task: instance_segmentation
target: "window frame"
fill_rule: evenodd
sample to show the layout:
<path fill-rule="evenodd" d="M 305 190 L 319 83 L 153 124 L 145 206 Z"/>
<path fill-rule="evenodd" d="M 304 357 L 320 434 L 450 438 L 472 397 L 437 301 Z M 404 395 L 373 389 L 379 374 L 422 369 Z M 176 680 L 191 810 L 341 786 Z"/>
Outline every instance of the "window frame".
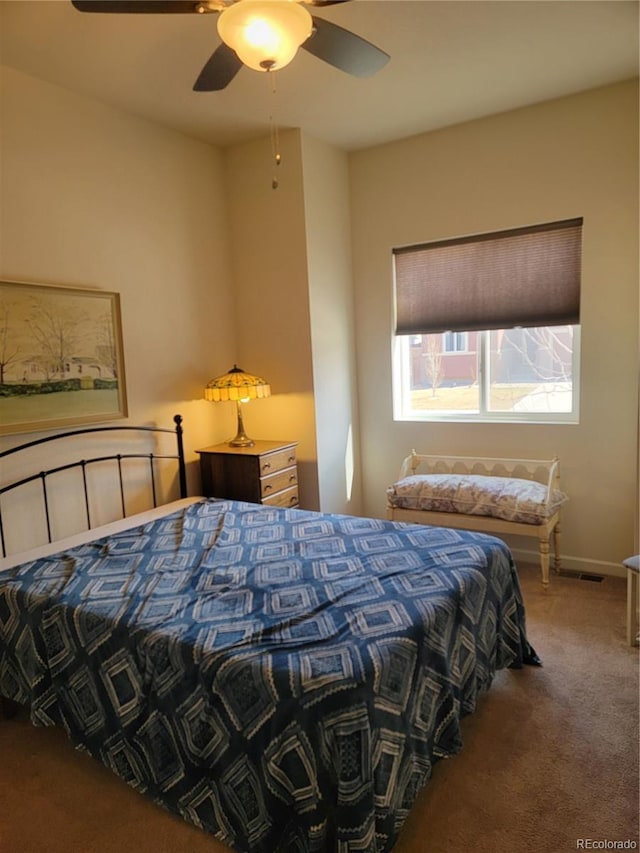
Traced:
<path fill-rule="evenodd" d="M 449 238 L 393 248 L 393 324 L 391 353 L 393 417 L 396 421 L 433 422 L 579 423 L 580 405 L 580 318 L 583 216 L 575 218 Z M 571 411 L 489 411 L 491 393 L 498 387 L 490 382 L 492 331 L 528 328 L 542 330 L 572 326 L 571 389 Z M 406 342 L 419 336 L 440 336 L 440 352 L 447 356 L 476 354 L 477 366 L 472 366 L 470 376 L 478 388 L 477 410 L 456 410 L 412 409 L 411 382 L 415 365 Z M 477 343 L 470 345 L 468 338 L 466 352 L 445 350 L 446 334 L 477 333 Z M 438 366 L 438 379 L 433 375 L 434 390 L 443 382 Z M 541 373 L 527 376 L 527 381 L 540 376 L 539 386 L 545 384 Z M 547 354 L 555 361 L 554 346 Z"/>

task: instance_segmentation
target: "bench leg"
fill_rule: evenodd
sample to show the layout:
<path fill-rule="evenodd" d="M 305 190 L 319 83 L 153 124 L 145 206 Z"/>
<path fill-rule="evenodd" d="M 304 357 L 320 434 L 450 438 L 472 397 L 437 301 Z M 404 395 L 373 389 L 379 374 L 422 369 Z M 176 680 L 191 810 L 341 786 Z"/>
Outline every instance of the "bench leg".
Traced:
<path fill-rule="evenodd" d="M 558 523 L 554 528 L 553 532 L 554 550 L 554 571 L 558 574 L 561 568 L 560 545 L 560 524 Z"/>
<path fill-rule="evenodd" d="M 549 569 L 550 565 L 549 550 L 549 540 L 548 539 L 540 539 L 539 542 L 540 560 L 542 576 L 542 583 L 544 588 L 547 588 L 549 584 Z"/>
<path fill-rule="evenodd" d="M 632 646 L 638 644 L 639 640 L 639 621 L 638 617 L 639 597 L 639 574 L 635 571 L 631 569 L 627 569 L 627 639 L 628 645 Z"/>

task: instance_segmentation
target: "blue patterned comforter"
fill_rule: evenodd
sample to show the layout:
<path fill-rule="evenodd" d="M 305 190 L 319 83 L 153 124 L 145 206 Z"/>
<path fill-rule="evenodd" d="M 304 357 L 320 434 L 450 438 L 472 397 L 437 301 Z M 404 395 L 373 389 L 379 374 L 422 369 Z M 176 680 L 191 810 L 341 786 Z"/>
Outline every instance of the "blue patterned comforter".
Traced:
<path fill-rule="evenodd" d="M 473 711 L 479 694 L 488 687 L 497 668 L 521 664 L 527 646 L 520 588 L 509 550 L 500 540 L 483 534 L 210 499 L 135 529 L 15 568 L 0 576 L 0 694 L 30 706 L 33 723 L 64 726 L 74 744 L 90 753 L 136 789 L 242 852 L 390 851 L 420 788 L 430 775 L 434 760 L 460 750 L 460 717 Z"/>

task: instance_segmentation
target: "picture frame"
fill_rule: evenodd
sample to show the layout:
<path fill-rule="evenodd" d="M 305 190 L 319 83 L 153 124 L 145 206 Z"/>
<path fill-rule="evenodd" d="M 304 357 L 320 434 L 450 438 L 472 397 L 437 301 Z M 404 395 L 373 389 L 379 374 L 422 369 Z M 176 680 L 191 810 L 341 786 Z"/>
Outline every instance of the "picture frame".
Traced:
<path fill-rule="evenodd" d="M 102 422 L 126 417 L 128 412 L 126 393 L 120 301 L 119 293 L 78 287 L 1 280 L 0 285 L 0 435 L 48 430 L 54 428 Z"/>

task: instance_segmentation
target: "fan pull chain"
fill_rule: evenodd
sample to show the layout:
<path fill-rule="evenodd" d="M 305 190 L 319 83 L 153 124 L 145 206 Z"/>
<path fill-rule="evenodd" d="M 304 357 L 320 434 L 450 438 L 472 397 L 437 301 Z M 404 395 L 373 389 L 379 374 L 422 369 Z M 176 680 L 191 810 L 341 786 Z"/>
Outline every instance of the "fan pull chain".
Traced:
<path fill-rule="evenodd" d="M 276 77 L 274 71 L 268 71 L 267 77 L 270 84 L 272 101 L 272 109 L 269 117 L 270 127 L 270 137 L 273 162 L 272 189 L 278 189 L 279 183 L 276 172 L 281 163 L 280 145 L 278 124 L 274 117 L 276 102 Z"/>

